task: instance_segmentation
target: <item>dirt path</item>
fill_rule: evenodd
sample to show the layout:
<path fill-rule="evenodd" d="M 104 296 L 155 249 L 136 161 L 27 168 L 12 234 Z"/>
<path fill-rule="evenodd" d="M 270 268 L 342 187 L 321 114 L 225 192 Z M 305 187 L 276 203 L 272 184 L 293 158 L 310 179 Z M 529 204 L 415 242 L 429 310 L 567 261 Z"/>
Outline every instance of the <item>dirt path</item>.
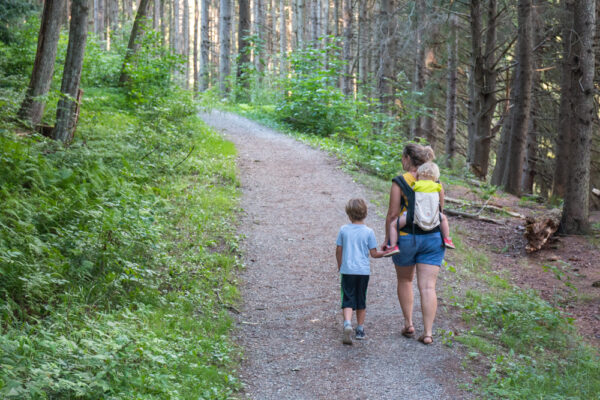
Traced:
<path fill-rule="evenodd" d="M 466 397 L 456 387 L 455 373 L 460 359 L 438 339 L 434 345 L 426 346 L 400 335 L 401 314 L 395 292 L 395 273 L 390 259 L 372 260 L 372 274 L 369 286 L 367 317 L 365 328 L 369 340 L 345 347 L 341 342 L 342 317 L 339 307 L 339 280 L 334 256 L 335 240 L 339 227 L 347 222 L 343 204 L 351 197 L 374 198 L 372 194 L 339 169 L 337 161 L 323 153 L 238 116 L 215 111 L 202 116 L 206 122 L 234 142 L 238 150 L 243 193 L 242 206 L 245 211 L 240 227 L 246 236 L 243 246 L 246 269 L 243 274 L 242 294 L 243 298 L 242 313 L 237 317 L 239 342 L 245 350 L 241 374 L 245 387 L 244 394 L 251 399 L 453 399 Z M 383 238 L 383 220 L 372 205 L 366 223 L 375 230 L 379 243 Z M 415 310 L 416 329 L 419 333 L 422 329 L 417 294 Z M 444 327 L 444 314 L 438 316 L 435 328 Z"/>

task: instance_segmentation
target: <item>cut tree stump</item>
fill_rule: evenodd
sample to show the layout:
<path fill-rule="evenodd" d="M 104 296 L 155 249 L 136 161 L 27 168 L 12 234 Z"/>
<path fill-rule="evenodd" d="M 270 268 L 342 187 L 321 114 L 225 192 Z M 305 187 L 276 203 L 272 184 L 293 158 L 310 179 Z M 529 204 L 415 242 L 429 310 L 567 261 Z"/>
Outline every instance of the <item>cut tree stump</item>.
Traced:
<path fill-rule="evenodd" d="M 548 214 L 538 218 L 532 217 L 526 217 L 526 231 L 524 235 L 527 240 L 526 251 L 529 253 L 540 250 L 547 242 L 550 237 L 556 232 L 559 226 L 561 217 L 561 210 L 555 209 Z"/>

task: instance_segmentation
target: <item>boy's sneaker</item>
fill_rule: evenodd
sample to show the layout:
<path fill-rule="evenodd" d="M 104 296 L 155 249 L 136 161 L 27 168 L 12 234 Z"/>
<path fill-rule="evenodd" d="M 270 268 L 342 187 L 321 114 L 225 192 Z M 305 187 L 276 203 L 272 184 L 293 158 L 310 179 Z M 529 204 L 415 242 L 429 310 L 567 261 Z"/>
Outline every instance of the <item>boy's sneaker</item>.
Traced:
<path fill-rule="evenodd" d="M 352 337 L 353 329 L 351 325 L 346 325 L 345 327 L 344 325 L 343 336 L 343 344 L 346 344 L 351 345 L 352 343 Z"/>
<path fill-rule="evenodd" d="M 444 243 L 446 247 L 451 249 L 455 249 L 455 246 L 451 238 L 444 238 Z"/>
<path fill-rule="evenodd" d="M 363 330 L 356 329 L 355 338 L 358 340 L 362 340 L 366 339 L 366 336 L 363 328 Z"/>
<path fill-rule="evenodd" d="M 387 248 L 384 252 L 384 257 L 389 257 L 400 252 L 399 249 L 400 248 L 396 245 L 397 246 Z"/>

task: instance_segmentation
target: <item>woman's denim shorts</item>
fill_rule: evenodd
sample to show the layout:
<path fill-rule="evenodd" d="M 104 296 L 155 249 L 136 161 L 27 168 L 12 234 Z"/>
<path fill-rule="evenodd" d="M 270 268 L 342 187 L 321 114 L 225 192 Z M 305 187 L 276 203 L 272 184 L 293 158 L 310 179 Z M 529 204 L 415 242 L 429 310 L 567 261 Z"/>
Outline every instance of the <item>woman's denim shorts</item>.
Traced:
<path fill-rule="evenodd" d="M 445 253 L 445 248 L 443 245 L 441 234 L 437 232 L 420 235 L 413 235 L 411 234 L 399 236 L 398 244 L 400 253 L 391 256 L 395 266 L 411 266 L 417 264 L 425 264 L 441 266 Z"/>

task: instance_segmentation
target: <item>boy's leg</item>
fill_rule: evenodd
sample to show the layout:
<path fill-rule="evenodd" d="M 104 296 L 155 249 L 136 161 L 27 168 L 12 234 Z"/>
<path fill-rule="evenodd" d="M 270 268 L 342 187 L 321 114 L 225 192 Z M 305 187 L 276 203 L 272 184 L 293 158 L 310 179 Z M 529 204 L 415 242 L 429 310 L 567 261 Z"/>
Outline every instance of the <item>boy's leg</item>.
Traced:
<path fill-rule="evenodd" d="M 366 297 L 369 279 L 369 275 L 360 276 L 360 277 L 357 281 L 357 306 L 356 313 L 358 326 L 357 327 L 357 339 L 365 339 L 364 330 L 364 325 L 366 314 Z"/>
<path fill-rule="evenodd" d="M 341 279 L 342 301 L 342 311 L 344 319 L 343 334 L 343 344 L 352 344 L 352 335 L 353 329 L 351 323 L 352 313 L 356 306 L 355 275 L 348 275 L 342 274 Z"/>
<path fill-rule="evenodd" d="M 349 321 L 351 322 L 352 317 L 353 309 L 349 307 L 347 307 L 342 309 L 343 312 L 344 322 Z M 357 318 L 358 316 L 358 310 L 357 312 Z"/>
<path fill-rule="evenodd" d="M 365 320 L 366 316 L 366 308 L 364 309 L 356 310 L 357 322 L 360 326 L 364 325 Z"/>

